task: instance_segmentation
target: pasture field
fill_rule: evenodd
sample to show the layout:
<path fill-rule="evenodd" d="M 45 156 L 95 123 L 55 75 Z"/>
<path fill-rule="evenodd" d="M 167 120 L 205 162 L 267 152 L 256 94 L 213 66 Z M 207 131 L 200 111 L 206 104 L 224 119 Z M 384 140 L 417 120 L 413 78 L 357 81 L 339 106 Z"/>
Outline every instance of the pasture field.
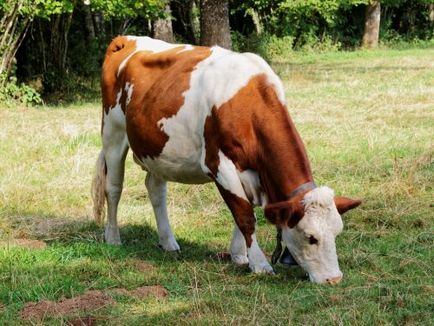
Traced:
<path fill-rule="evenodd" d="M 363 198 L 364 204 L 344 217 L 344 232 L 336 239 L 344 281 L 336 286 L 310 284 L 299 268 L 285 269 L 278 265 L 275 276 L 250 274 L 247 267 L 235 267 L 221 253 L 227 252 L 232 228 L 232 217 L 212 184 L 197 186 L 170 184 L 168 203 L 173 229 L 182 248 L 180 257 L 165 253 L 158 248 L 155 222 L 144 184 L 144 174 L 128 155 L 125 185 L 119 212 L 123 245 L 117 248 L 102 243 L 102 230 L 91 221 L 90 186 L 94 163 L 100 150 L 99 132 L 101 112 L 98 97 L 94 102 L 55 107 L 31 108 L 0 108 L 0 325 L 40 324 L 49 325 L 80 323 L 108 325 L 278 325 L 434 325 L 434 49 L 407 49 L 309 55 L 295 54 L 286 61 L 272 64 L 285 84 L 289 110 L 307 147 L 317 184 L 328 184 L 340 195 Z M 94 309 L 63 311 L 60 302 L 51 313 L 29 317 L 21 310 L 30 303 L 44 300 L 57 301 L 76 297 L 97 289 L 104 303 Z M 275 243 L 275 231 L 258 209 L 258 240 L 267 254 L 271 254 Z M 147 285 L 162 285 L 169 293 L 164 297 L 128 295 L 128 291 Z M 28 248 L 14 245 L 14 239 L 37 239 L 46 242 L 46 248 Z"/>

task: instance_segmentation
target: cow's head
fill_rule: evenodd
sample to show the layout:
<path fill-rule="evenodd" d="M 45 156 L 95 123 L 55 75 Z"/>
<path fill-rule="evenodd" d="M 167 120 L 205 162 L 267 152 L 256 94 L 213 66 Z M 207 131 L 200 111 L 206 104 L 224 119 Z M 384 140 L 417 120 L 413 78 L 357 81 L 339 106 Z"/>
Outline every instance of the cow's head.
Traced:
<path fill-rule="evenodd" d="M 265 215 L 270 222 L 279 226 L 282 228 L 282 239 L 297 262 L 309 275 L 311 281 L 317 283 L 325 283 L 336 284 L 341 280 L 343 275 L 340 270 L 336 252 L 335 239 L 338 234 L 343 230 L 343 224 L 341 214 L 360 205 L 362 201 L 341 197 L 334 198 L 334 191 L 327 187 L 319 187 L 308 192 L 297 196 L 288 201 L 281 202 L 270 204 L 265 207 Z"/>

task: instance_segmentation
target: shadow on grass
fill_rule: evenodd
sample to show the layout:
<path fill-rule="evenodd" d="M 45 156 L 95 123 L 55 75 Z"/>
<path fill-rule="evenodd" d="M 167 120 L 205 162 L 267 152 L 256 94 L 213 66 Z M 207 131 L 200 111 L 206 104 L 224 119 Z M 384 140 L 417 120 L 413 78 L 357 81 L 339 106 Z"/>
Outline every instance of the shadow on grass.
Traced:
<path fill-rule="evenodd" d="M 90 255 L 95 258 L 113 254 L 118 258 L 138 258 L 144 260 L 151 260 L 157 263 L 169 259 L 176 260 L 199 261 L 209 260 L 211 256 L 215 256 L 217 252 L 204 244 L 178 237 L 177 240 L 181 248 L 181 252 L 177 254 L 164 251 L 158 246 L 159 240 L 157 231 L 152 227 L 146 223 L 136 224 L 130 224 L 120 227 L 122 246 L 115 246 L 109 245 L 104 242 L 104 228 L 98 226 L 86 217 L 71 218 L 73 217 L 62 217 L 50 215 L 17 214 L 9 219 L 9 227 L 11 231 L 12 238 L 17 238 L 22 237 L 32 239 L 37 239 L 45 241 L 49 247 L 64 247 L 66 250 L 69 247 L 87 247 L 91 253 Z M 83 254 L 86 255 L 86 249 Z"/>

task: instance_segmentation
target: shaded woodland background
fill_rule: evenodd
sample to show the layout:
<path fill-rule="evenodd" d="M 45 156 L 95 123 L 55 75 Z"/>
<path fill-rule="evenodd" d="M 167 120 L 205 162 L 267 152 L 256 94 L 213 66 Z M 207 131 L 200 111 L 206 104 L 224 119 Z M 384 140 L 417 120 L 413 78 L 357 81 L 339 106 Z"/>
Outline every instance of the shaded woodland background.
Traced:
<path fill-rule="evenodd" d="M 98 79 L 105 49 L 112 38 L 121 34 L 148 35 L 171 42 L 211 45 L 216 44 L 239 51 L 252 51 L 264 56 L 268 61 L 287 59 L 293 51 L 335 51 L 382 46 L 401 47 L 416 43 L 422 46 L 432 46 L 434 31 L 434 0 L 281 0 L 127 0 L 36 0 L 0 0 L 0 102 L 34 104 L 80 100 L 87 96 L 93 97 L 98 96 Z"/>

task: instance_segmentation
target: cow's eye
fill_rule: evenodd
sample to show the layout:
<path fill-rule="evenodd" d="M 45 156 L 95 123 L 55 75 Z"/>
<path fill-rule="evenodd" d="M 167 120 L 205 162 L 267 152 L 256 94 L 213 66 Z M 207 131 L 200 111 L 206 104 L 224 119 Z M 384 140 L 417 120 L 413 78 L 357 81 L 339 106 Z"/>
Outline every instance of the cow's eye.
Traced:
<path fill-rule="evenodd" d="M 314 244 L 318 244 L 318 240 L 312 235 L 310 235 L 309 238 L 309 244 L 314 245 Z"/>

